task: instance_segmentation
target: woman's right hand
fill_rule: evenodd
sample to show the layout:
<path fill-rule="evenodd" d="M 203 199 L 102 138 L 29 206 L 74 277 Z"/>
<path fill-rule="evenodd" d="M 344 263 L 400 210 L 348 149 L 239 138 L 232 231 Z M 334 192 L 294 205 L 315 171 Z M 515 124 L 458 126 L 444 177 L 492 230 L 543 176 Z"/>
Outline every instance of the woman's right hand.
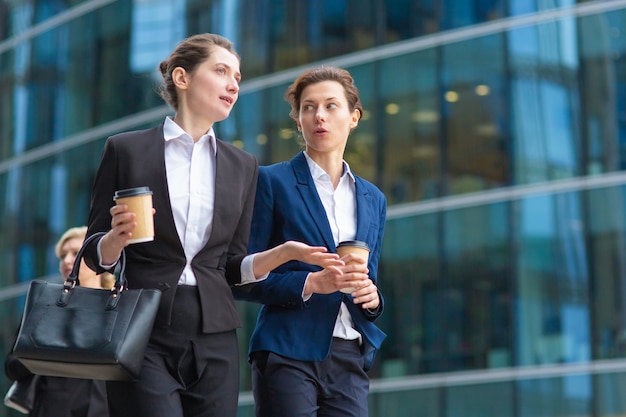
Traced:
<path fill-rule="evenodd" d="M 344 263 L 337 254 L 328 252 L 328 249 L 322 246 L 310 246 L 304 243 L 293 241 L 287 241 L 275 247 L 256 254 L 253 261 L 253 271 L 254 275 L 257 279 L 273 270 L 284 263 L 295 260 L 313 265 L 317 265 L 326 269 L 335 269 L 340 272 L 337 268 L 344 265 Z"/>
<path fill-rule="evenodd" d="M 112 218 L 111 223 L 111 230 L 104 235 L 100 242 L 101 260 L 102 264 L 107 265 L 111 265 L 117 262 L 123 249 L 128 245 L 128 241 L 132 236 L 132 232 L 137 224 L 135 221 L 136 214 L 128 211 L 128 206 L 123 204 L 111 206 L 110 213 Z"/>
<path fill-rule="evenodd" d="M 304 243 L 295 241 L 288 241 L 282 244 L 283 249 L 286 253 L 285 257 L 289 260 L 296 260 L 313 265 L 316 265 L 325 268 L 343 266 L 344 262 L 340 258 L 338 254 L 330 252 L 329 253 L 327 248 L 322 246 L 310 246 Z"/>

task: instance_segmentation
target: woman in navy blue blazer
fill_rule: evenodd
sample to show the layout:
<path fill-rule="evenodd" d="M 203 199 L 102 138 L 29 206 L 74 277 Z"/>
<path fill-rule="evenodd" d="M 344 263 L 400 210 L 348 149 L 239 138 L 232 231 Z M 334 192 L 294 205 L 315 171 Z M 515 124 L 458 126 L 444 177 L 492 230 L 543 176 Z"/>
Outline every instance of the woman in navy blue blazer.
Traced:
<path fill-rule="evenodd" d="M 291 105 L 291 114 L 304 141 L 305 150 L 288 161 L 260 168 L 248 252 L 258 252 L 292 240 L 335 250 L 339 241 L 352 240 L 366 241 L 370 249 L 369 261 L 352 255 L 344 256 L 345 265 L 324 269 L 294 260 L 273 270 L 266 279 L 235 293 L 238 298 L 263 304 L 249 345 L 257 417 L 344 416 L 366 416 L 369 387 L 368 371 L 385 335 L 374 323 L 383 311 L 383 299 L 376 285 L 378 264 L 386 216 L 386 198 L 377 187 L 352 173 L 343 156 L 350 133 L 357 126 L 362 114 L 358 91 L 350 74 L 341 68 L 324 66 L 304 72 L 288 89 L 285 97 Z M 340 292 L 347 287 L 356 288 L 350 295 Z"/>

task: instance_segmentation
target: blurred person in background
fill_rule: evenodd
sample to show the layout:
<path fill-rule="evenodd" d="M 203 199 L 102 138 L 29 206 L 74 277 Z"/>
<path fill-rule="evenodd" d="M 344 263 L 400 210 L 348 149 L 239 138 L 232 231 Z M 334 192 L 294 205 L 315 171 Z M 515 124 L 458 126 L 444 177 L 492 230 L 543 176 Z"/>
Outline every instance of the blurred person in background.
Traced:
<path fill-rule="evenodd" d="M 81 226 L 68 229 L 60 238 L 55 247 L 55 254 L 60 261 L 59 268 L 62 278 L 66 279 L 69 275 L 73 267 L 76 256 L 78 253 L 86 236 L 87 226 Z M 80 264 L 79 275 L 80 285 L 84 287 L 95 288 L 111 289 L 115 281 L 115 276 L 109 272 L 105 272 L 99 275 L 85 265 L 84 259 Z"/>
<path fill-rule="evenodd" d="M 30 416 L 35 417 L 109 417 L 106 395 L 105 381 L 45 376 L 35 379 L 37 385 L 34 404 Z M 61 237 L 55 245 L 55 253 L 59 261 L 59 271 L 64 281 L 69 276 L 78 253 L 86 236 L 87 226 L 69 228 Z M 98 275 L 82 262 L 79 271 L 79 280 L 80 286 L 89 288 L 108 289 L 112 288 L 115 278 L 113 274 L 109 273 Z M 5 373 L 8 379 L 12 381 L 28 378 L 32 375 L 24 365 L 10 353 L 5 360 Z"/>

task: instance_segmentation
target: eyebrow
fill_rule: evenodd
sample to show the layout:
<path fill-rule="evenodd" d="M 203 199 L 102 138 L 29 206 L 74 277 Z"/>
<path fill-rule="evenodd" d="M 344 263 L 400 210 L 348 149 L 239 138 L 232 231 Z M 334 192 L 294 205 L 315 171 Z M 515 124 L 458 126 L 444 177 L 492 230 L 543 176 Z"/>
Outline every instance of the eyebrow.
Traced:
<path fill-rule="evenodd" d="M 333 96 L 334 97 L 330 97 L 323 100 L 325 101 L 334 101 L 339 100 L 338 98 Z M 303 102 L 301 103 L 311 102 L 315 102 L 315 100 L 309 99 L 305 99 L 301 101 Z"/>

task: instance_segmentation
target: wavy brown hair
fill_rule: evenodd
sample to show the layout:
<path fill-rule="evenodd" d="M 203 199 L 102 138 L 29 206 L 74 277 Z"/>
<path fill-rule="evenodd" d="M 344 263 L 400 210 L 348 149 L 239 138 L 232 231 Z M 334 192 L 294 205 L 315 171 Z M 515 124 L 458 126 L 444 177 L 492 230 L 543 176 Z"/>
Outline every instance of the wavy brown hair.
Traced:
<path fill-rule="evenodd" d="M 346 70 L 341 68 L 330 66 L 321 66 L 316 68 L 310 69 L 301 74 L 288 88 L 285 95 L 285 99 L 291 106 L 290 117 L 297 122 L 300 114 L 301 97 L 303 90 L 310 85 L 325 81 L 335 81 L 342 85 L 350 110 L 359 110 L 359 121 L 363 113 L 363 108 L 360 101 L 359 92 L 350 73 Z"/>

